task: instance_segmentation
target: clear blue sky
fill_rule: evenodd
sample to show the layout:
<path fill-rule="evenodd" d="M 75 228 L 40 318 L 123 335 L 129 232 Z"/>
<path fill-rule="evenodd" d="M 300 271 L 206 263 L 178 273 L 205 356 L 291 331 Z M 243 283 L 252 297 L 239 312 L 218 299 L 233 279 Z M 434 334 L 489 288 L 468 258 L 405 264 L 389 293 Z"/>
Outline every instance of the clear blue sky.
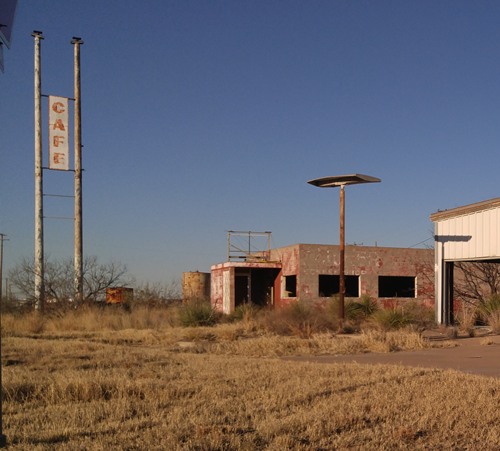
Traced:
<path fill-rule="evenodd" d="M 346 242 L 370 245 L 408 247 L 432 237 L 430 213 L 499 196 L 500 126 L 500 1 L 421 0 L 239 1 L 127 1 L 19 0 L 11 49 L 5 51 L 5 73 L 0 75 L 0 231 L 10 237 L 4 248 L 4 271 L 34 252 L 33 30 L 42 30 L 42 93 L 73 97 L 73 35 L 84 38 L 81 54 L 84 163 L 84 251 L 103 262 L 122 261 L 139 281 L 167 282 L 190 270 L 209 271 L 211 265 L 227 259 L 226 230 L 273 231 L 272 247 L 300 243 L 338 243 L 338 190 L 311 187 L 306 180 L 329 175 L 363 173 L 381 178 L 383 183 L 346 188 Z M 45 220 L 45 251 L 52 257 L 72 257 L 73 224 L 69 220 Z M 44 172 L 46 193 L 73 194 L 73 173 Z M 73 216 L 72 200 L 45 198 L 46 216 Z"/>

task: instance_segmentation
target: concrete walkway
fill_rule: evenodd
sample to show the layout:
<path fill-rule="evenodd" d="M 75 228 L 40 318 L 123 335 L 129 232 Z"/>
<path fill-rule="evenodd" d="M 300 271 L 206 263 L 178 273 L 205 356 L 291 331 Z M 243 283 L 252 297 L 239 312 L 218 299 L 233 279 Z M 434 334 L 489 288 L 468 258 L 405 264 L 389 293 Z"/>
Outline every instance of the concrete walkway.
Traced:
<path fill-rule="evenodd" d="M 463 338 L 455 340 L 457 347 L 435 348 L 413 351 L 405 351 L 389 353 L 373 353 L 350 355 L 304 356 L 285 357 L 286 360 L 299 361 L 312 361 L 322 363 L 348 363 L 352 362 L 363 364 L 401 365 L 415 367 L 447 369 L 452 369 L 468 373 L 500 378 L 500 336 L 487 336 L 489 337 Z"/>

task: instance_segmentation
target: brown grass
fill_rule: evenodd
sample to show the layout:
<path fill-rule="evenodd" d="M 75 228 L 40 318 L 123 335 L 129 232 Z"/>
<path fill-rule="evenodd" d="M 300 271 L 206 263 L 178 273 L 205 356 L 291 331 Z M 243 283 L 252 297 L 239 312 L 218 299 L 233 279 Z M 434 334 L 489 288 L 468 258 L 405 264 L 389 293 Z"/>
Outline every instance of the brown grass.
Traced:
<path fill-rule="evenodd" d="M 167 319 L 161 324 L 156 322 L 157 315 L 151 313 L 133 320 L 125 315 L 120 319 L 96 315 L 87 320 L 81 318 L 72 328 L 68 319 L 60 323 L 55 319 L 5 316 L 3 359 L 4 432 L 12 449 L 46 450 L 51 449 L 173 449 L 203 450 L 234 449 L 478 449 L 495 450 L 500 440 L 499 380 L 448 371 L 348 364 L 320 364 L 283 361 L 276 357 L 283 355 L 381 351 L 385 352 L 429 346 L 417 333 L 372 331 L 358 336 L 336 336 L 330 333 L 319 333 L 306 340 L 295 336 L 281 337 L 258 328 L 252 321 L 201 328 L 172 327 Z"/>

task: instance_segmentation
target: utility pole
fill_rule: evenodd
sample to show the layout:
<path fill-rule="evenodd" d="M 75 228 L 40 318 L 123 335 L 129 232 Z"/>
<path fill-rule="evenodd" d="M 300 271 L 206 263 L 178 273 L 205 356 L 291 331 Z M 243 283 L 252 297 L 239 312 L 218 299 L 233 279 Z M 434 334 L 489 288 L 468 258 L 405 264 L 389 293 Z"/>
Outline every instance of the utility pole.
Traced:
<path fill-rule="evenodd" d="M 74 240 L 74 259 L 75 281 L 75 301 L 80 304 L 83 300 L 83 243 L 82 220 L 82 161 L 81 128 L 81 103 L 80 80 L 80 45 L 83 44 L 83 39 L 74 36 L 71 42 L 74 46 L 74 97 L 75 101 L 74 110 L 74 154 L 75 162 L 74 166 L 75 170 L 74 175 L 75 215 Z"/>
<path fill-rule="evenodd" d="M 43 170 L 42 149 L 41 112 L 41 72 L 40 41 L 43 39 L 42 32 L 34 30 L 32 34 L 35 44 L 34 67 L 34 104 L 35 138 L 35 263 L 35 288 L 34 292 L 35 296 L 35 310 L 42 311 L 44 307 L 44 249 L 43 226 Z"/>
<path fill-rule="evenodd" d="M 1 341 L 2 329 L 1 325 L 3 305 L 3 290 L 2 286 L 3 272 L 3 243 L 5 239 L 6 235 L 0 232 L 0 448 L 4 448 L 6 445 L 6 437 L 3 433 L 3 397 L 1 387 L 2 389 L 2 367 L 1 363 L 2 357 L 2 345 Z"/>

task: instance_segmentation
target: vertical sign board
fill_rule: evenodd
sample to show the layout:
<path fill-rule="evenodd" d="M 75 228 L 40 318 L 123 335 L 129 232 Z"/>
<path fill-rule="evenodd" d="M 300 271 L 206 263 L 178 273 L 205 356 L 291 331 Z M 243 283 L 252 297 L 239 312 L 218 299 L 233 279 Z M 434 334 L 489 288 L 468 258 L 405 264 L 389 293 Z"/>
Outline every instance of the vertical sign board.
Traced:
<path fill-rule="evenodd" d="M 68 98 L 63 97 L 49 96 L 49 169 L 60 170 L 69 170 L 69 147 Z"/>

